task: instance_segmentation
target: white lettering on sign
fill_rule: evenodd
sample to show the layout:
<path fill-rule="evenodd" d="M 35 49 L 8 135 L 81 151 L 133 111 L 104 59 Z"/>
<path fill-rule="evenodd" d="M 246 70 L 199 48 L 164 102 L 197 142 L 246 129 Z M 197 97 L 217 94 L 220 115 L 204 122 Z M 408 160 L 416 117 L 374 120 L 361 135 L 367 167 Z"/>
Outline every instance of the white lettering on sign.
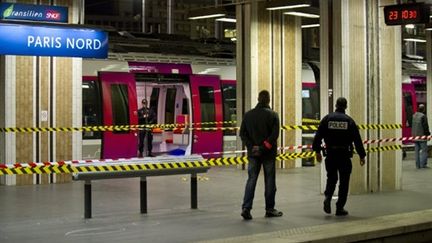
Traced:
<path fill-rule="evenodd" d="M 97 50 L 101 48 L 102 44 L 100 40 L 96 39 L 92 39 L 76 38 L 67 38 L 66 41 L 66 48 L 76 49 L 80 49 L 80 50 L 84 49 L 91 50 Z"/>
<path fill-rule="evenodd" d="M 348 129 L 348 122 L 340 121 L 329 121 L 328 126 L 329 129 L 346 130 Z"/>
<path fill-rule="evenodd" d="M 31 47 L 48 48 L 61 48 L 62 44 L 61 41 L 61 37 L 56 37 L 46 36 L 40 37 L 42 36 L 35 36 L 29 35 L 27 38 L 27 47 Z"/>

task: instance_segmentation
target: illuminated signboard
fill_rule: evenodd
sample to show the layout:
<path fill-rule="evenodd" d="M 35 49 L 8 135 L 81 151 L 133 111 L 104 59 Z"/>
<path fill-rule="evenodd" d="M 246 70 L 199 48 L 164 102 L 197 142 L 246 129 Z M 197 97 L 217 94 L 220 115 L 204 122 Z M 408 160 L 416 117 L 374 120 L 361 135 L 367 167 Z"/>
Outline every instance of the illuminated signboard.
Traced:
<path fill-rule="evenodd" d="M 34 21 L 55 22 L 59 22 L 68 23 L 68 8 L 59 6 L 39 5 L 24 4 L 12 3 L 0 3 L 0 19 L 7 20 L 19 20 Z"/>
<path fill-rule="evenodd" d="M 106 58 L 108 53 L 108 37 L 106 32 L 94 29 L 76 28 L 53 26 L 36 26 L 30 25 L 4 24 L 0 23 L 0 33 L 8 33 L 0 35 L 0 55 L 19 55 L 42 56 L 57 56 L 72 57 L 95 58 Z"/>
<path fill-rule="evenodd" d="M 405 4 L 385 6 L 384 11 L 385 23 L 388 25 L 399 25 L 414 24 L 429 23 L 429 5 L 425 5 L 424 3 L 416 3 L 414 4 Z"/>

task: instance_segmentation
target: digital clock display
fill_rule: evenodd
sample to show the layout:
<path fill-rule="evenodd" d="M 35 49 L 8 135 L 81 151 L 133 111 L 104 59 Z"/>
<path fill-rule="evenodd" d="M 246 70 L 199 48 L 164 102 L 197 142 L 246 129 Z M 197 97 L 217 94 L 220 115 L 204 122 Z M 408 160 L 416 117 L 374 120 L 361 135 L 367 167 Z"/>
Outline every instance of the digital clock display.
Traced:
<path fill-rule="evenodd" d="M 388 25 L 399 25 L 414 24 L 429 23 L 429 5 L 425 5 L 424 3 L 415 3 L 413 4 L 405 4 L 385 6 L 384 8 L 385 22 Z"/>

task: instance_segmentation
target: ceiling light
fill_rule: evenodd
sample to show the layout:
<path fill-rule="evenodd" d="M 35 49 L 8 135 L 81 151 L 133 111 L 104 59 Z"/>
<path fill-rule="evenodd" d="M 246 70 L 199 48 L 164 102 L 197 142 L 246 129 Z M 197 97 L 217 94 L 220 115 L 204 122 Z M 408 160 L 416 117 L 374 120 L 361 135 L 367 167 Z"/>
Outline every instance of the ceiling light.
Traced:
<path fill-rule="evenodd" d="M 222 17 L 226 15 L 224 14 L 211 14 L 207 15 L 202 15 L 198 16 L 190 17 L 187 19 L 193 20 L 204 19 L 209 18 L 213 18 Z"/>
<path fill-rule="evenodd" d="M 404 41 L 417 42 L 425 43 L 427 41 L 423 39 L 411 38 L 405 38 Z"/>
<path fill-rule="evenodd" d="M 215 20 L 218 21 L 225 22 L 236 23 L 236 19 L 234 18 L 225 17 L 223 18 L 219 18 Z"/>
<path fill-rule="evenodd" d="M 319 18 L 320 16 L 316 14 L 307 13 L 301 12 L 289 11 L 291 12 L 284 12 L 285 15 L 290 15 L 302 17 L 311 18 Z"/>
<path fill-rule="evenodd" d="M 310 7 L 311 5 L 311 0 L 293 0 L 289 1 L 283 0 L 275 0 L 267 2 L 266 7 L 266 9 L 271 11 L 276 10 L 290 9 L 297 8 L 306 7 Z"/>
<path fill-rule="evenodd" d="M 213 18 L 222 17 L 226 15 L 226 10 L 220 7 L 213 7 L 211 8 L 197 9 L 189 11 L 188 16 L 189 16 L 188 19 L 192 20 L 196 20 L 209 18 Z"/>
<path fill-rule="evenodd" d="M 414 29 L 415 27 L 415 25 L 413 24 L 409 24 L 405 25 L 405 28 L 408 29 Z"/>
<path fill-rule="evenodd" d="M 267 7 L 266 9 L 271 11 L 274 10 L 279 10 L 290 9 L 297 8 L 306 7 L 310 7 L 310 5 L 308 4 L 300 4 L 296 5 L 283 6 L 275 7 Z"/>
<path fill-rule="evenodd" d="M 301 28 L 309 28 L 320 27 L 320 24 L 309 24 L 305 25 L 302 25 Z"/>

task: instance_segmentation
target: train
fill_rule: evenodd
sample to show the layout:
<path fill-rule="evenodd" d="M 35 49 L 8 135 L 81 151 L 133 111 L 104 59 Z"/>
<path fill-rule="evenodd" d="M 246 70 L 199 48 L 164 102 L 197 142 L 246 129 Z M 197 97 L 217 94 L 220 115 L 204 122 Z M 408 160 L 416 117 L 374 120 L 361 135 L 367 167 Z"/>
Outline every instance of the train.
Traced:
<path fill-rule="evenodd" d="M 83 59 L 82 96 L 83 126 L 114 125 L 134 125 L 138 123 L 137 112 L 142 99 L 148 99 L 151 108 L 155 111 L 158 124 L 173 124 L 177 123 L 195 124 L 193 128 L 203 128 L 207 127 L 218 128 L 233 126 L 238 126 L 234 123 L 224 123 L 224 121 L 236 121 L 236 71 L 235 64 L 231 61 L 218 61 L 214 59 L 182 60 L 177 59 L 171 60 L 166 56 L 159 56 L 159 60 L 91 60 Z M 195 129 L 153 129 L 153 154 L 216 154 L 222 151 L 236 150 L 236 132 L 232 130 L 218 129 L 209 130 Z M 137 157 L 138 130 L 132 130 L 127 131 L 83 132 L 83 158 L 112 159 Z M 302 67 L 302 118 L 320 119 L 319 65 L 315 62 L 303 62 Z M 410 136 L 410 120 L 418 104 L 426 102 L 425 95 L 426 78 L 424 76 L 404 75 L 402 84 L 403 136 Z M 304 134 L 310 138 L 314 134 Z"/>

